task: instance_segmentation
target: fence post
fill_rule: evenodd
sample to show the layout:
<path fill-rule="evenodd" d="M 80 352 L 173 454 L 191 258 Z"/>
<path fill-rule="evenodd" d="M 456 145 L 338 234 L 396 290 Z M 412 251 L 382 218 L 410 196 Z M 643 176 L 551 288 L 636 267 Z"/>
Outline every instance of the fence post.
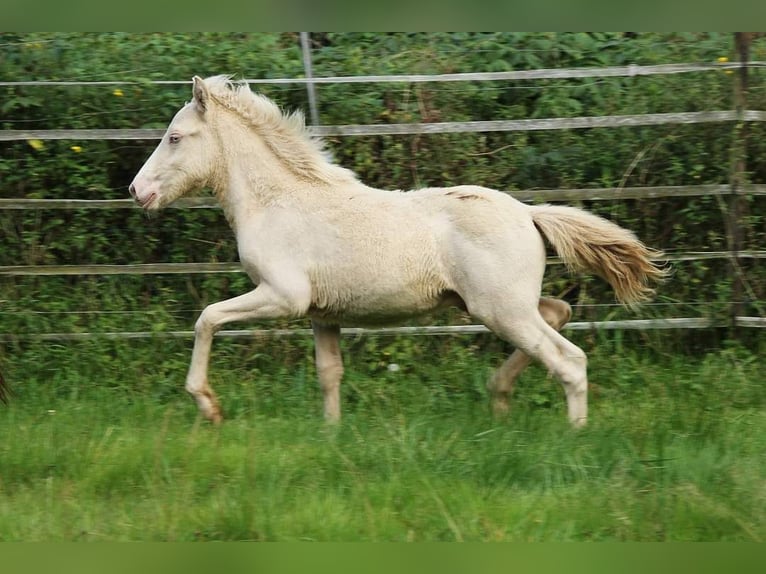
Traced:
<path fill-rule="evenodd" d="M 307 90 L 309 103 L 311 123 L 315 126 L 319 126 L 319 121 L 315 84 L 311 81 L 313 78 L 313 71 L 309 33 L 307 32 L 300 32 L 300 38 L 305 75 L 307 80 Z"/>
<path fill-rule="evenodd" d="M 727 235 L 731 254 L 730 265 L 732 284 L 729 313 L 730 334 L 738 339 L 739 331 L 735 317 L 743 315 L 745 287 L 742 267 L 739 254 L 742 250 L 744 241 L 744 231 L 743 226 L 747 205 L 744 189 L 746 183 L 747 125 L 744 116 L 747 104 L 749 49 L 753 33 L 735 32 L 734 39 L 736 57 L 740 64 L 734 77 L 734 103 L 737 116 L 733 137 L 731 155 L 730 192 L 727 219 Z"/>

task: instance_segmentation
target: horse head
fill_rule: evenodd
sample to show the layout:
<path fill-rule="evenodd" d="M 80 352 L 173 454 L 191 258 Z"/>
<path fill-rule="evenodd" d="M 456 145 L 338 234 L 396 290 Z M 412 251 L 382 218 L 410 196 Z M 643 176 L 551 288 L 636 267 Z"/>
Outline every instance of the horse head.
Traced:
<path fill-rule="evenodd" d="M 146 210 L 157 210 L 189 192 L 199 189 L 208 184 L 220 160 L 221 145 L 214 128 L 215 122 L 215 111 L 210 93 L 203 79 L 195 75 L 193 79 L 193 99 L 176 113 L 160 143 L 139 171 L 129 187 L 130 195 Z"/>

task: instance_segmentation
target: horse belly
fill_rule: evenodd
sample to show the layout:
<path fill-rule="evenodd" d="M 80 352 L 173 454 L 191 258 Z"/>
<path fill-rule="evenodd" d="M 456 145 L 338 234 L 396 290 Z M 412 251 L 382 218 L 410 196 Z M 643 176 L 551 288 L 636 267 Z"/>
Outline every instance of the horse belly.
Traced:
<path fill-rule="evenodd" d="M 399 322 L 405 318 L 429 312 L 445 304 L 449 291 L 443 283 L 432 277 L 422 277 L 417 280 L 399 283 L 388 278 L 377 277 L 351 282 L 344 281 L 341 275 L 333 281 L 316 284 L 309 313 L 310 317 L 330 322 L 344 324 L 373 325 Z"/>

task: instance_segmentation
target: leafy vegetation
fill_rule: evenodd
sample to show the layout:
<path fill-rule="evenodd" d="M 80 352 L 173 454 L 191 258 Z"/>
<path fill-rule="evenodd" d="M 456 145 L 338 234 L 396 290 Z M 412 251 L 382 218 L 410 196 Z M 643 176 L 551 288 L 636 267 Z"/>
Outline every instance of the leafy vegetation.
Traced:
<path fill-rule="evenodd" d="M 504 190 L 729 183 L 734 126 L 724 123 L 556 131 L 330 138 L 328 143 L 340 163 L 355 170 L 363 180 L 377 187 L 407 189 L 420 186 L 476 183 Z M 303 70 L 297 34 L 215 33 L 4 33 L 0 38 L 0 74 L 9 80 L 125 81 L 121 85 L 1 86 L 1 129 L 102 128 L 163 128 L 188 95 L 188 85 L 155 85 L 148 80 L 185 80 L 196 74 L 228 73 L 249 78 L 301 77 Z M 322 124 L 422 122 L 586 116 L 732 109 L 733 75 L 723 71 L 655 76 L 502 82 L 321 84 L 317 89 Z M 434 73 L 714 61 L 734 58 L 731 34 L 513 33 L 359 34 L 313 34 L 313 62 L 316 75 Z M 0 251 L 0 265 L 16 265 L 235 261 L 236 248 L 221 212 L 202 210 L 169 210 L 149 221 L 137 210 L 0 211 L 4 250 Z M 0 143 L 0 192 L 3 197 L 98 199 L 126 198 L 126 186 L 156 143 L 151 141 L 33 140 Z M 55 278 L 4 278 L 0 291 L 5 332 L 23 331 L 38 319 L 19 312 L 25 308 L 50 313 L 62 288 L 68 291 L 66 310 L 142 311 L 159 301 L 177 328 L 189 328 L 189 318 L 205 301 L 238 294 L 250 287 L 239 273 L 178 278 L 128 277 L 105 283 L 105 295 L 100 298 L 89 280 Z M 669 251 L 727 251 L 726 200 L 719 197 L 681 197 L 579 203 L 632 229 L 650 245 Z M 725 259 L 678 262 L 673 279 L 662 288 L 657 306 L 644 308 L 644 316 L 679 315 L 725 317 L 731 297 L 731 271 Z M 568 277 L 561 268 L 552 267 L 545 290 L 555 294 L 568 293 L 583 319 L 600 319 L 621 311 L 601 306 L 614 300 L 602 281 Z M 745 249 L 758 250 L 764 244 L 763 196 L 752 196 L 741 222 Z M 748 281 L 743 313 L 763 314 L 764 285 L 762 260 L 742 260 Z M 750 182 L 765 181 L 762 125 L 748 124 L 747 165 Z M 307 109 L 306 90 L 300 83 L 258 87 L 285 107 Z M 749 107 L 764 108 L 764 94 L 758 70 L 752 70 Z M 752 44 L 752 59 L 766 58 L 766 41 L 759 39 Z M 94 314 L 78 318 L 87 325 Z"/>
<path fill-rule="evenodd" d="M 518 385 L 510 421 L 490 421 L 484 387 L 490 371 L 512 350 L 494 337 L 368 337 L 345 341 L 344 423 L 333 432 L 322 426 L 310 339 L 216 340 L 211 376 L 229 420 L 218 430 L 200 422 L 181 385 L 189 360 L 189 341 L 159 336 L 171 330 L 188 330 L 204 305 L 252 288 L 242 273 L 136 276 L 3 276 L 0 280 L 0 332 L 11 336 L 0 345 L 0 368 L 15 390 L 12 404 L 0 414 L 0 540 L 760 540 L 766 536 L 764 388 L 757 358 L 765 351 L 760 329 L 751 330 L 733 347 L 724 331 L 569 333 L 589 353 L 593 424 L 573 434 L 565 421 L 562 392 L 533 367 Z M 250 78 L 301 77 L 303 70 L 297 34 L 209 33 L 0 33 L 0 75 L 6 80 L 121 81 L 120 85 L 0 86 L 0 129 L 111 128 L 163 128 L 188 96 L 189 86 L 149 83 L 223 73 Z M 328 138 L 335 157 L 371 185 L 391 189 L 472 183 L 508 190 L 716 184 L 729 183 L 736 126 L 724 123 L 558 131 Z M 317 86 L 322 124 L 426 122 L 588 116 L 732 109 L 733 76 L 722 70 L 678 75 L 504 82 L 321 84 Z M 438 73 L 715 61 L 734 57 L 731 34 L 514 33 L 360 34 L 312 34 L 315 75 Z M 170 209 L 149 220 L 138 210 L 73 210 L 0 210 L 0 265 L 103 264 L 236 261 L 232 234 L 219 211 Z M 126 199 L 126 187 L 155 141 L 31 140 L 0 143 L 0 196 L 10 198 Z M 576 320 L 674 316 L 727 317 L 732 294 L 729 264 L 723 259 L 680 262 L 652 305 L 630 312 L 614 306 L 611 293 L 600 280 L 568 276 L 560 266 L 550 267 L 544 289 L 578 304 Z M 671 251 L 727 251 L 727 198 L 709 197 L 574 202 L 623 224 L 653 246 Z M 741 224 L 744 250 L 764 250 L 764 196 L 749 196 Z M 151 331 L 157 339 L 55 342 L 27 339 L 30 333 Z M 743 312 L 762 316 L 766 274 L 761 259 L 741 260 L 747 281 Z M 766 181 L 764 126 L 751 122 L 747 127 L 747 179 L 754 184 Z M 308 110 L 305 87 L 291 83 L 258 88 L 287 108 Z M 748 108 L 766 109 L 761 73 L 752 69 Z M 766 61 L 766 40 L 753 42 L 752 59 Z M 456 313 L 416 321 L 465 321 Z"/>

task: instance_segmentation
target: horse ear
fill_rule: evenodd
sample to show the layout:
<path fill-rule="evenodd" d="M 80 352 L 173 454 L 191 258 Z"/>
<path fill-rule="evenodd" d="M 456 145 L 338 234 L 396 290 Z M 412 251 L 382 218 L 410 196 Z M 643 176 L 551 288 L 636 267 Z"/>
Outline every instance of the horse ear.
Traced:
<path fill-rule="evenodd" d="M 207 104 L 209 99 L 209 91 L 202 78 L 198 76 L 193 76 L 193 100 L 201 112 L 205 112 L 207 108 Z"/>

